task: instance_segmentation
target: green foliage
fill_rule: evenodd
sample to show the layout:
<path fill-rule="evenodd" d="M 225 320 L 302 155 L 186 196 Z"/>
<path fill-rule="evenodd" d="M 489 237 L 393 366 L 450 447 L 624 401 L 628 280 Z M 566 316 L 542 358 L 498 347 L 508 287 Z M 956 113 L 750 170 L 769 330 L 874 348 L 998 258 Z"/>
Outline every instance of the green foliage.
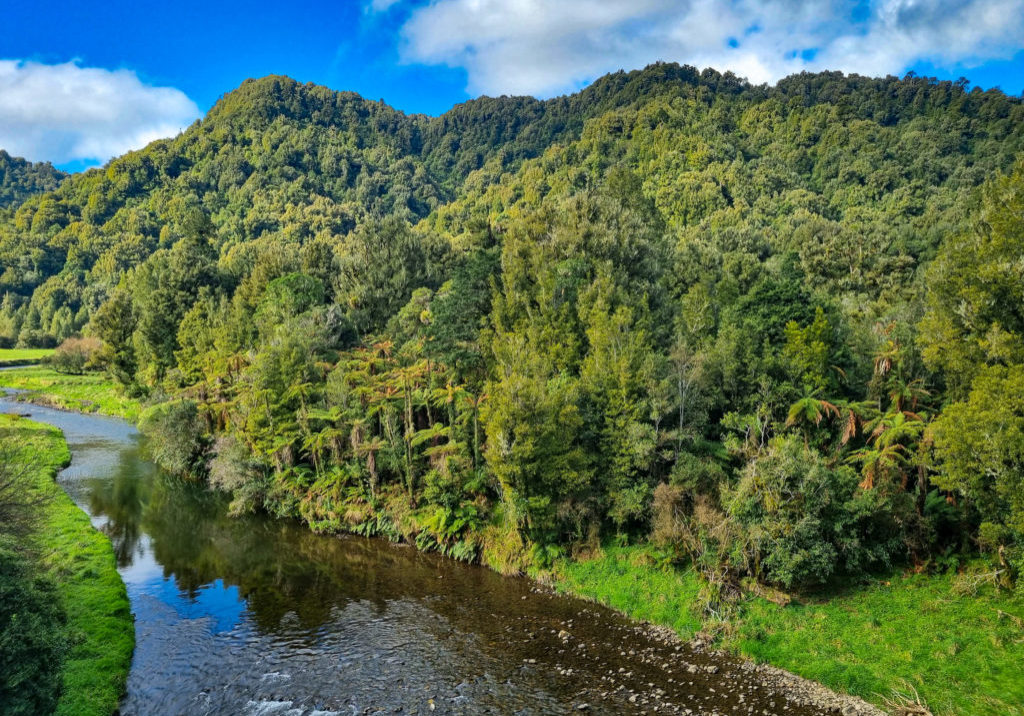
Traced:
<path fill-rule="evenodd" d="M 93 321 L 93 330 L 104 343 L 103 358 L 112 376 L 123 385 L 128 385 L 134 382 L 135 374 L 138 364 L 133 339 L 137 323 L 131 300 L 126 291 L 118 290 L 111 297 L 99 310 Z"/>
<path fill-rule="evenodd" d="M 49 699 L 55 679 L 59 688 L 58 716 L 107 716 L 115 711 L 123 693 L 134 645 L 134 625 L 124 584 L 119 576 L 110 540 L 93 527 L 88 517 L 53 479 L 58 469 L 68 463 L 70 455 L 58 429 L 10 416 L 0 416 L 0 444 L 17 446 L 19 461 L 27 459 L 30 470 L 22 475 L 29 483 L 23 488 L 40 499 L 35 533 L 29 539 L 19 539 L 20 555 L 30 555 L 33 561 L 28 573 L 40 581 L 35 585 L 20 578 L 13 584 L 7 581 L 2 588 L 21 593 L 16 599 L 10 591 L 0 603 L 0 611 L 20 605 L 18 600 L 32 593 L 41 598 L 39 620 L 24 619 L 12 644 L 4 639 L 12 635 L 1 627 L 0 643 L 30 650 L 19 654 L 18 666 L 0 670 L 0 681 L 19 678 L 48 659 L 45 673 L 35 673 L 28 689 Z M 31 625 L 45 626 L 58 612 L 59 637 L 32 630 Z M 2 704 L 30 708 L 15 695 L 10 702 L 5 692 Z M 58 664 L 52 660 L 57 638 L 62 661 Z M 25 713 L 48 713 L 52 710 L 32 708 Z M 4 545 L 4 570 L 9 566 Z"/>
<path fill-rule="evenodd" d="M 49 162 L 32 163 L 20 158 L 12 157 L 5 151 L 0 148 L 0 209 L 18 205 L 28 197 L 55 189 L 69 175 L 56 169 Z"/>
<path fill-rule="evenodd" d="M 388 320 L 406 303 L 415 288 L 431 284 L 442 245 L 432 246 L 429 238 L 417 235 L 402 218 L 390 217 L 385 219 L 367 221 L 351 234 L 341 249 L 342 257 L 335 290 L 339 303 L 348 308 L 350 318 L 361 333 L 372 333 L 382 329 Z"/>
<path fill-rule="evenodd" d="M 932 480 L 942 488 L 963 495 L 983 521 L 982 533 L 992 535 L 1007 532 L 1001 539 L 989 540 L 991 547 L 1017 542 L 1018 549 L 1024 548 L 1024 365 L 986 367 L 975 377 L 967 400 L 949 405 L 933 426 L 935 450 L 939 469 Z"/>
<path fill-rule="evenodd" d="M 659 64 L 638 72 L 608 75 L 574 96 L 553 99 L 481 98 L 435 118 L 404 115 L 383 104 L 278 77 L 247 81 L 186 132 L 61 183 L 0 216 L 0 345 L 54 345 L 80 333 L 103 341 L 97 361 L 132 394 L 161 400 L 142 421 L 162 462 L 233 493 L 235 509 L 302 517 L 314 527 L 388 534 L 465 557 L 481 555 L 512 571 L 614 533 L 623 545 L 660 530 L 669 560 L 691 559 L 710 584 L 706 604 L 721 607 L 744 578 L 804 589 L 907 559 L 919 566 L 945 564 L 977 542 L 1015 545 L 1014 456 L 1002 447 L 980 449 L 973 381 L 1020 364 L 1020 168 L 1011 169 L 1024 146 L 1024 102 L 1000 93 L 917 77 L 876 79 L 805 73 L 762 88 L 710 70 Z M 972 449 L 1011 463 L 982 489 L 963 456 Z M 669 504 L 669 528 L 657 530 Z"/>
<path fill-rule="evenodd" d="M 544 543 L 562 538 L 562 530 L 582 527 L 558 519 L 559 505 L 583 501 L 592 479 L 592 472 L 580 443 L 579 432 L 583 425 L 578 406 L 578 382 L 566 376 L 552 375 L 549 368 L 538 357 L 541 353 L 510 336 L 507 343 L 499 348 L 498 360 L 506 379 L 489 386 L 490 399 L 486 426 L 487 436 L 486 458 L 489 469 L 502 487 L 505 503 L 533 540 Z"/>
<path fill-rule="evenodd" d="M 727 514 L 743 528 L 741 542 L 732 548 L 737 559 L 742 560 L 743 572 L 787 588 L 819 586 L 836 576 L 859 576 L 870 569 L 889 565 L 902 548 L 898 523 L 901 512 L 900 499 L 886 500 L 879 491 L 858 490 L 858 476 L 847 467 L 830 468 L 816 452 L 807 449 L 794 437 L 773 440 L 765 453 L 749 463 L 735 486 L 723 493 L 722 502 Z"/>
<path fill-rule="evenodd" d="M 0 537 L 0 676 L 0 701 L 4 706 L 4 713 L 13 716 L 31 716 L 54 713 L 61 692 L 61 669 L 67 646 L 64 631 L 66 619 L 56 587 L 52 580 L 40 575 L 25 555 L 15 550 L 5 537 Z"/>
<path fill-rule="evenodd" d="M 995 179 L 986 189 L 980 213 L 969 229 L 950 236 L 929 268 L 927 311 L 920 326 L 923 357 L 929 367 L 943 374 L 953 398 L 962 400 L 970 389 L 972 378 L 987 365 L 1024 363 L 1024 223 L 1024 165 L 1023 161 L 1016 164 L 1012 173 Z"/>
<path fill-rule="evenodd" d="M 206 444 L 203 434 L 203 427 L 196 403 L 190 400 L 175 400 L 151 406 L 142 412 L 139 419 L 139 430 L 148 438 L 147 447 L 154 461 L 173 475 L 184 477 L 194 477 L 202 475 L 205 470 L 204 456 Z"/>
<path fill-rule="evenodd" d="M 710 70 L 660 64 L 602 78 L 578 94 L 554 99 L 480 98 L 436 118 L 407 116 L 376 102 L 275 76 L 246 82 L 182 135 L 127 155 L 0 214 L 0 346 L 52 346 L 81 333 L 103 341 L 97 361 L 132 394 L 160 396 L 141 421 L 161 462 L 233 494 L 233 508 L 301 518 L 314 528 L 383 535 L 512 572 L 551 563 L 602 598 L 692 632 L 701 618 L 744 617 L 753 631 L 733 635 L 747 652 L 789 663 L 793 654 L 775 637 L 795 610 L 770 615 L 743 592 L 773 593 L 763 582 L 808 594 L 904 562 L 924 572 L 962 563 L 978 545 L 991 552 L 1002 585 L 1021 570 L 1024 359 L 1023 192 L 1024 101 L 921 77 L 875 79 L 807 72 L 761 88 Z M 894 683 L 864 657 L 851 667 L 815 634 L 799 637 L 823 664 L 819 678 L 865 695 Z M 591 553 L 611 534 L 620 546 L 651 538 L 655 547 L 612 549 L 591 563 L 561 565 L 561 555 Z M 54 394 L 100 389 L 97 375 L 52 382 Z M 5 375 L 10 384 L 37 387 L 54 375 Z M 839 632 L 868 642 L 880 630 L 850 623 Z M 110 398 L 99 409 L 129 412 L 138 403 Z M 916 647 L 906 663 L 930 664 L 939 658 Z M 920 682 L 886 654 L 891 673 Z M 961 702 L 938 689 L 939 704 Z M 883 634 L 890 652 L 899 632 Z"/>
<path fill-rule="evenodd" d="M 785 337 L 786 341 L 783 351 L 783 357 L 787 362 L 792 375 L 797 383 L 806 386 L 811 390 L 823 390 L 835 387 L 832 368 L 833 338 L 831 328 L 821 308 L 817 306 L 814 320 L 809 326 L 802 328 L 793 320 L 785 326 Z"/>

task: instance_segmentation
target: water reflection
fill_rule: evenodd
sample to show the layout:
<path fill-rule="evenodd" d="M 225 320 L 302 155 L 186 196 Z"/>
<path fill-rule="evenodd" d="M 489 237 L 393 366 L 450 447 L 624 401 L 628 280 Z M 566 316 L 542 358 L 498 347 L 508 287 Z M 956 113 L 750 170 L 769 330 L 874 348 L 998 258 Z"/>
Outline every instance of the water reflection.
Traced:
<path fill-rule="evenodd" d="M 91 477 L 82 481 L 85 487 L 83 494 L 88 504 L 88 511 L 94 518 L 103 517 L 102 530 L 111 538 L 119 567 L 129 567 L 136 557 L 143 557 L 145 549 L 139 544 L 142 537 L 143 512 L 150 505 L 153 468 L 141 458 L 139 448 L 132 446 L 120 450 L 120 459 L 113 467 L 112 474 L 101 477 Z"/>

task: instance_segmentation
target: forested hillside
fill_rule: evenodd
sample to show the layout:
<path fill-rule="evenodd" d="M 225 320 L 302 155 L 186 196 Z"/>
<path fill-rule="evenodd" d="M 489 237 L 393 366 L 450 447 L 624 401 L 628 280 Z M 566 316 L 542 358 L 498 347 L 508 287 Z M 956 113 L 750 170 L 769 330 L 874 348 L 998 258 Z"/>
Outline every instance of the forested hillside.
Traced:
<path fill-rule="evenodd" d="M 11 156 L 0 148 L 0 210 L 19 204 L 32 195 L 50 191 L 56 188 L 67 175 L 56 169 L 48 162 L 32 163 L 20 158 Z"/>
<path fill-rule="evenodd" d="M 545 101 L 508 97 L 474 99 L 437 118 L 404 115 L 380 103 L 275 76 L 244 83 L 187 131 L 64 182 L 56 191 L 26 200 L 0 224 L 0 342 L 48 346 L 84 332 L 104 342 L 94 360 L 152 405 L 141 418 L 157 459 L 170 469 L 234 493 L 234 508 L 301 517 L 316 529 L 383 534 L 512 571 L 608 540 L 654 540 L 668 561 L 694 562 L 710 582 L 709 606 L 729 597 L 747 576 L 788 590 L 812 587 L 896 564 L 945 565 L 979 549 L 991 555 L 1008 583 L 1024 563 L 1024 163 L 1024 104 L 1017 98 L 918 77 L 874 79 L 831 73 L 798 75 L 769 88 L 689 67 L 660 65 L 603 78 L 576 95 Z"/>

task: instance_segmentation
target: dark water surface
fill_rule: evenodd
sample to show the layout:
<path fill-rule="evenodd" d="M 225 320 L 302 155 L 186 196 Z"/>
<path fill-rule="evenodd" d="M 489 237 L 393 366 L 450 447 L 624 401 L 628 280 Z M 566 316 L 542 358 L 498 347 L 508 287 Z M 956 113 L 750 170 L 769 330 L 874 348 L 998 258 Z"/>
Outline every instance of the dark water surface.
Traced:
<path fill-rule="evenodd" d="M 298 525 L 259 517 L 227 518 L 224 499 L 164 475 L 141 455 L 138 433 L 123 421 L 68 413 L 0 399 L 0 411 L 21 413 L 63 429 L 74 462 L 58 476 L 59 482 L 112 540 L 136 620 L 137 644 L 122 715 L 230 714 L 306 716 L 375 713 L 433 714 L 681 713 L 708 714 L 811 714 L 758 682 L 757 677 L 730 661 L 706 657 L 652 637 L 643 629 L 605 608 L 538 590 L 534 584 L 377 540 L 315 535 Z"/>

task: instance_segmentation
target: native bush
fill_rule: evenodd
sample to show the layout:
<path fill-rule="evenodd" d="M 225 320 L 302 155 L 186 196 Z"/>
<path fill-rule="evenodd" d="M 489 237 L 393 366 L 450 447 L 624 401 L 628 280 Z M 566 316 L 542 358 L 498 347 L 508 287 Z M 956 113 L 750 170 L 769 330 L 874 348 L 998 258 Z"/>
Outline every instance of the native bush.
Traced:
<path fill-rule="evenodd" d="M 800 438 L 791 435 L 774 439 L 764 453 L 748 463 L 736 485 L 723 491 L 722 500 L 726 514 L 743 529 L 743 540 L 733 546 L 733 563 L 752 576 L 789 588 L 821 586 L 839 575 L 856 576 L 874 567 L 889 564 L 902 548 L 902 535 L 895 516 L 897 505 L 879 490 L 863 490 L 858 487 L 859 476 L 846 466 L 830 467 L 819 453 L 805 447 Z"/>
<path fill-rule="evenodd" d="M 139 429 L 148 439 L 147 446 L 154 461 L 170 473 L 180 477 L 197 477 L 203 474 L 205 466 L 204 459 L 207 443 L 196 403 L 186 398 L 157 404 L 145 410 L 140 417 Z"/>

